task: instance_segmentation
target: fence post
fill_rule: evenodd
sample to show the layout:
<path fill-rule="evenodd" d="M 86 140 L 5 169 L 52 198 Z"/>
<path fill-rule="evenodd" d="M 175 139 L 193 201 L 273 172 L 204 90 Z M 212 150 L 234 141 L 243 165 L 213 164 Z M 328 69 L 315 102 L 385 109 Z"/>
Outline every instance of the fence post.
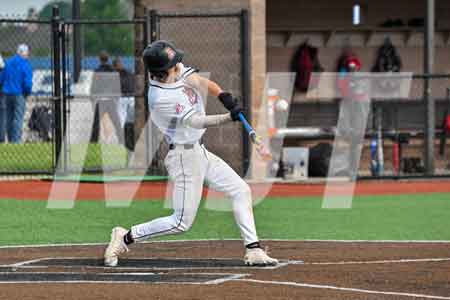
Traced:
<path fill-rule="evenodd" d="M 159 37 L 158 23 L 159 23 L 158 11 L 156 10 L 150 10 L 150 16 L 149 14 L 150 22 L 150 42 L 152 42 L 156 41 Z"/>
<path fill-rule="evenodd" d="M 57 5 L 54 5 L 52 12 L 52 26 L 53 60 L 53 111 L 55 119 L 54 134 L 54 152 L 55 154 L 54 159 L 55 159 L 53 167 L 55 174 L 59 168 L 58 164 L 60 158 L 62 142 L 62 129 L 61 106 L 61 55 L 60 31 L 61 22 L 59 13 L 59 9 Z"/>
<path fill-rule="evenodd" d="M 240 18 L 241 40 L 241 52 L 242 50 L 241 59 L 241 81 L 242 85 L 241 87 L 242 91 L 243 103 L 242 102 L 243 108 L 248 120 L 251 122 L 252 118 L 251 113 L 252 109 L 251 104 L 250 74 L 250 61 L 249 28 L 249 16 L 247 10 L 242 10 Z M 250 160 L 251 152 L 248 135 L 243 127 L 242 129 L 243 151 L 243 175 L 247 172 L 250 165 Z"/>
<path fill-rule="evenodd" d="M 148 98 L 148 92 L 149 82 L 148 72 L 144 66 L 144 98 L 145 120 L 145 126 L 144 130 L 145 136 L 145 145 L 146 149 L 145 154 L 145 165 L 150 167 L 151 159 L 151 151 L 149 151 L 151 142 L 149 139 L 150 136 L 148 120 L 149 115 Z M 151 26 L 152 19 L 150 14 L 147 8 L 145 8 L 144 17 L 145 15 L 145 20 L 143 38 L 143 49 L 145 49 L 149 42 L 149 35 L 152 31 Z"/>
<path fill-rule="evenodd" d="M 435 122 L 435 103 L 432 95 L 431 80 L 430 76 L 433 72 L 434 50 L 434 33 L 435 11 L 435 0 L 427 0 L 427 8 L 426 23 L 425 38 L 424 61 L 424 69 L 426 77 L 424 83 L 424 99 L 426 107 L 425 145 L 425 159 L 426 175 L 434 175 L 434 156 Z"/>
<path fill-rule="evenodd" d="M 79 80 L 81 69 L 81 43 L 80 26 L 82 25 L 77 24 L 73 24 L 73 76 L 73 80 L 76 84 Z M 80 0 L 72 0 L 72 19 L 80 19 L 80 14 L 81 16 L 80 9 Z"/>
<path fill-rule="evenodd" d="M 67 61 L 67 54 L 68 48 L 66 44 L 67 40 L 66 30 L 67 26 L 62 23 L 60 28 L 61 54 L 61 75 L 62 85 L 61 106 L 62 121 L 61 122 L 62 153 L 63 157 L 62 162 L 62 170 L 65 175 L 67 171 L 68 161 L 68 147 L 67 140 L 68 128 L 68 124 L 67 119 L 69 110 L 68 107 L 68 94 L 70 90 L 70 82 L 67 81 L 68 68 Z"/>
<path fill-rule="evenodd" d="M 160 173 L 164 171 L 163 160 L 161 157 L 160 144 L 161 146 L 160 132 L 152 122 L 148 122 L 147 129 L 149 131 L 151 125 L 151 142 L 151 153 L 153 154 L 152 161 L 148 162 L 150 167 L 151 173 L 162 174 Z M 149 18 L 150 26 L 150 33 L 149 31 L 150 40 L 149 42 L 151 43 L 159 39 L 159 24 L 160 20 L 158 15 L 158 11 L 153 9 L 154 10 L 150 10 Z M 148 117 L 149 115 L 149 108 L 146 100 L 146 111 Z M 148 73 L 147 69 L 145 72 Z"/>

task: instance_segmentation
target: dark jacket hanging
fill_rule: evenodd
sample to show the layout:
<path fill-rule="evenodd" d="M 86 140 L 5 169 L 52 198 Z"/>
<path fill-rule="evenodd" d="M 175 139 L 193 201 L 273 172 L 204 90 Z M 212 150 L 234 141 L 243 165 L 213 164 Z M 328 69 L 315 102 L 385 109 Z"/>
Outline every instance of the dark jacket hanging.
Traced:
<path fill-rule="evenodd" d="M 308 87 L 314 88 L 316 84 L 313 82 L 310 83 L 312 72 L 321 72 L 324 70 L 321 65 L 318 58 L 318 48 L 311 46 L 306 42 L 299 46 L 293 56 L 291 63 L 291 72 L 295 72 L 296 74 L 295 86 L 297 90 L 304 92 L 308 91 Z"/>

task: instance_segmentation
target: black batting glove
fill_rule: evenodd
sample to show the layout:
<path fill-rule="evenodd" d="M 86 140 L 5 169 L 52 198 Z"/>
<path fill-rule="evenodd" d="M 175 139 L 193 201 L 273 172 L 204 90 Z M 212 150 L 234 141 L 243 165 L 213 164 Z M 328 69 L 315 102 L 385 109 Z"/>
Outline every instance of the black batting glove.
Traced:
<path fill-rule="evenodd" d="M 227 110 L 231 112 L 231 111 L 237 104 L 236 100 L 234 99 L 231 93 L 225 92 L 223 92 L 218 95 L 218 98 Z"/>
<path fill-rule="evenodd" d="M 235 121 L 240 121 L 239 114 L 243 112 L 240 106 L 236 104 L 234 108 L 231 110 L 230 111 L 230 115 L 232 120 Z"/>

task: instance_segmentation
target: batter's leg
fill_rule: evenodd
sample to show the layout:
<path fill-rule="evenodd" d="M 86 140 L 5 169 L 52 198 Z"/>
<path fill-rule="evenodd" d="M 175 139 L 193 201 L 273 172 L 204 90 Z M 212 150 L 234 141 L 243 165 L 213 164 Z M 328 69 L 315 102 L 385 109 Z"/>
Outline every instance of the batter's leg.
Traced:
<path fill-rule="evenodd" d="M 133 226 L 131 229 L 131 235 L 134 241 L 140 241 L 159 236 L 184 232 L 190 229 L 194 221 L 201 198 L 203 183 L 205 175 L 206 165 L 201 153 L 196 149 L 184 150 L 171 150 L 166 158 L 165 163 L 172 181 L 173 181 L 173 190 L 172 201 L 174 212 L 172 215 L 156 219 L 149 222 Z"/>
<path fill-rule="evenodd" d="M 248 185 L 230 166 L 219 157 L 205 149 L 205 153 L 208 158 L 208 167 L 205 179 L 211 189 L 224 193 L 232 200 L 232 204 L 235 220 L 240 230 L 245 245 L 252 244 L 258 242 L 253 213 L 251 191 Z"/>
<path fill-rule="evenodd" d="M 200 201 L 207 163 L 199 144 L 192 149 L 170 150 L 165 160 L 165 164 L 170 177 L 173 182 L 173 192 L 172 201 L 174 212 L 172 215 L 134 226 L 128 231 L 121 227 L 115 227 L 112 231 L 110 242 L 104 253 L 104 264 L 107 266 L 116 266 L 120 255 L 128 250 L 128 245 L 136 241 L 140 241 L 159 236 L 180 233 L 188 230 L 192 225 L 194 221 Z"/>

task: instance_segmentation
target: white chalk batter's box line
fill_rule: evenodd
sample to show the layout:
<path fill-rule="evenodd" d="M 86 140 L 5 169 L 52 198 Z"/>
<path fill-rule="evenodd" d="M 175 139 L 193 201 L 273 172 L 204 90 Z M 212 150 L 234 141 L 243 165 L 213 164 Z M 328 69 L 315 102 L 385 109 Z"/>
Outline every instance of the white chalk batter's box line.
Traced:
<path fill-rule="evenodd" d="M 351 288 L 335 286 L 318 284 L 312 284 L 297 282 L 274 281 L 264 280 L 260 280 L 244 278 L 236 279 L 231 281 L 236 282 L 243 282 L 268 285 L 277 285 L 295 287 L 303 288 L 307 288 L 338 291 L 339 292 L 367 294 L 378 295 L 385 295 L 401 297 L 405 297 L 425 299 L 450 300 L 450 297 L 411 293 L 390 291 L 384 291 L 372 290 L 356 288 Z"/>
<path fill-rule="evenodd" d="M 222 278 L 214 279 L 203 282 L 184 282 L 180 281 L 174 282 L 160 282 L 156 281 L 152 282 L 144 281 L 129 281 L 123 280 L 111 281 L 89 280 L 65 280 L 61 281 L 53 280 L 49 280 L 45 281 L 41 280 L 17 281 L 0 281 L 0 284 L 57 284 L 61 283 L 68 284 L 72 283 L 73 284 L 85 283 L 92 284 L 159 284 L 172 284 L 195 285 L 218 285 L 229 281 L 241 279 L 250 275 L 251 274 L 241 274 L 219 273 L 181 273 L 177 275 L 202 275 L 223 276 Z M 44 275 L 53 274 L 76 275 L 85 274 L 87 273 L 73 272 L 0 272 L 0 275 L 7 275 L 11 274 L 18 275 Z M 118 276 L 123 275 L 142 276 L 161 275 L 159 274 L 168 275 L 164 273 L 99 273 L 96 275 L 102 275 L 109 276 L 113 275 Z"/>
<path fill-rule="evenodd" d="M 35 268 L 81 268 L 94 269 L 117 270 L 193 270 L 216 269 L 257 269 L 272 270 L 277 269 L 291 265 L 295 265 L 304 264 L 304 262 L 300 260 L 292 260 L 282 261 L 274 266 L 248 266 L 244 264 L 241 266 L 230 266 L 196 267 L 124 267 L 89 266 L 81 265 L 32 265 L 30 264 L 51 260 L 83 260 L 87 259 L 98 260 L 98 257 L 46 257 L 36 259 L 23 261 L 11 264 L 4 265 L 0 265 L 0 267 L 17 269 L 22 268 L 32 269 Z M 152 260 L 158 259 L 165 260 L 198 260 L 198 258 L 156 258 L 150 258 L 146 257 L 144 258 L 134 257 L 131 259 Z M 208 258 L 210 260 L 236 260 L 228 258 Z"/>
<path fill-rule="evenodd" d="M 0 284 L 15 283 L 29 283 L 33 284 L 50 283 L 68 283 L 121 284 L 175 284 L 198 285 L 210 285 L 219 284 L 230 281 L 233 282 L 243 282 L 261 284 L 267 284 L 306 288 L 333 290 L 343 292 L 349 292 L 366 294 L 383 295 L 400 296 L 414 298 L 445 300 L 450 300 L 450 297 L 390 291 L 381 291 L 355 288 L 351 288 L 327 285 L 302 283 L 298 282 L 270 281 L 266 281 L 246 278 L 249 274 L 208 273 L 207 273 L 181 273 L 184 275 L 198 275 L 196 274 L 222 275 L 225 277 L 204 282 L 147 282 L 125 281 L 84 281 L 80 280 L 58 281 L 0 281 Z M 290 264 L 303 264 L 307 265 L 322 264 L 363 264 L 386 263 L 432 262 L 450 261 L 450 258 L 428 258 L 424 259 L 403 259 L 375 261 L 352 261 L 304 263 L 301 261 L 290 261 Z M 28 264 L 50 259 L 59 259 L 61 258 L 43 258 L 25 261 L 3 266 L 4 267 L 31 268 L 44 267 L 46 266 L 25 266 Z M 123 275 L 153 275 L 158 273 L 150 273 L 98 273 L 110 275 L 112 274 Z M 26 272 L 23 274 L 49 274 L 45 272 Z M 0 272 L 0 274 L 21 274 L 21 272 Z M 81 274 L 74 272 L 58 272 L 58 274 Z M 148 270 L 150 268 L 123 268 L 126 269 L 136 269 L 134 270 L 144 269 Z M 119 268 L 108 268 L 109 269 L 121 269 Z M 98 267 L 106 269 L 107 267 Z M 81 259 L 79 258 L 71 258 L 74 259 Z"/>

